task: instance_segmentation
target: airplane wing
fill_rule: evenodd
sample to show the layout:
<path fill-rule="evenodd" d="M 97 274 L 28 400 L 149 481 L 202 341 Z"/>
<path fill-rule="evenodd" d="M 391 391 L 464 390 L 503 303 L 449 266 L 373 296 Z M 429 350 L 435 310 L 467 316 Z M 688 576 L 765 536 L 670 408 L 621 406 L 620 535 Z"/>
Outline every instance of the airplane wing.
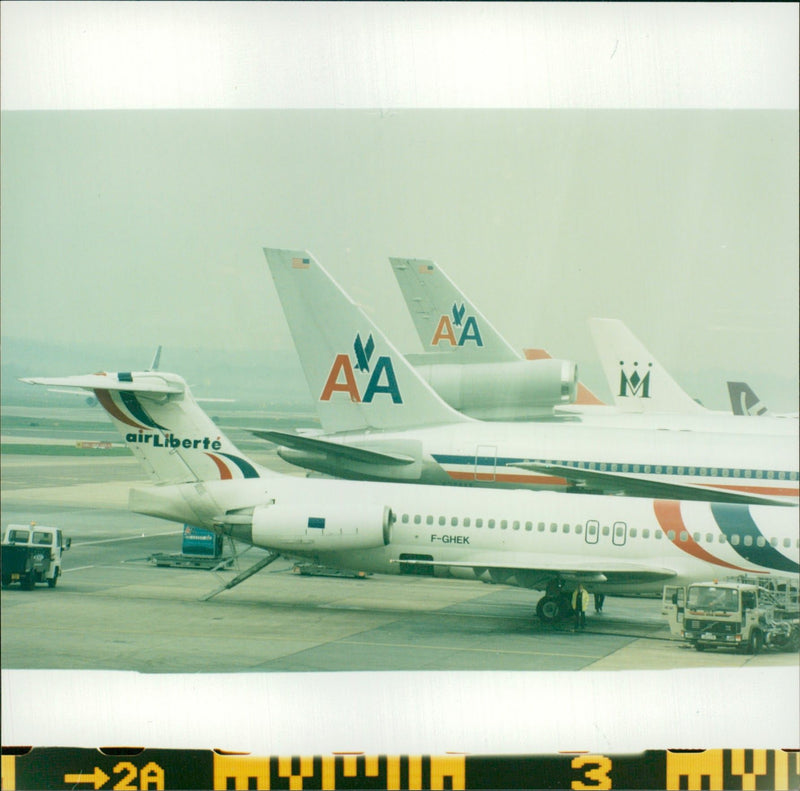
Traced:
<path fill-rule="evenodd" d="M 755 505 L 775 505 L 795 507 L 794 503 L 781 499 L 725 489 L 657 481 L 642 478 L 633 474 L 582 469 L 569 466 L 536 461 L 537 462 L 519 462 L 508 466 L 534 471 L 566 479 L 572 486 L 599 490 L 606 494 L 617 494 L 626 496 L 736 503 Z"/>
<path fill-rule="evenodd" d="M 282 446 L 306 452 L 318 453 L 367 464 L 400 465 L 414 464 L 415 459 L 409 456 L 362 448 L 329 441 L 324 439 L 294 434 L 286 432 L 250 429 L 250 433 L 261 438 Z"/>
<path fill-rule="evenodd" d="M 479 574 L 483 571 L 506 571 L 510 574 L 522 572 L 533 574 L 540 572 L 549 578 L 555 572 L 575 577 L 587 582 L 601 582 L 612 581 L 621 583 L 645 582 L 665 580 L 675 576 L 677 572 L 666 568 L 616 560 L 604 560 L 592 561 L 572 556 L 547 555 L 524 553 L 514 553 L 513 558 L 505 557 L 501 558 L 495 557 L 495 553 L 486 553 L 483 557 L 479 556 L 470 561 L 398 560 L 392 562 L 413 565 L 458 568 L 470 568 Z"/>

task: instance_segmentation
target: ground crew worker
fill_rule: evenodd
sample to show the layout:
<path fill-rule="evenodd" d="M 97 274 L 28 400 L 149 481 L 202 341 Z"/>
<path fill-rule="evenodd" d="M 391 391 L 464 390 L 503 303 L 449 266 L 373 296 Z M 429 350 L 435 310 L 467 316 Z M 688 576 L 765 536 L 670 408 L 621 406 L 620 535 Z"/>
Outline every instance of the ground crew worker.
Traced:
<path fill-rule="evenodd" d="M 575 613 L 576 621 L 576 628 L 581 629 L 585 629 L 585 612 L 589 604 L 589 593 L 580 583 L 572 595 L 572 606 Z"/>

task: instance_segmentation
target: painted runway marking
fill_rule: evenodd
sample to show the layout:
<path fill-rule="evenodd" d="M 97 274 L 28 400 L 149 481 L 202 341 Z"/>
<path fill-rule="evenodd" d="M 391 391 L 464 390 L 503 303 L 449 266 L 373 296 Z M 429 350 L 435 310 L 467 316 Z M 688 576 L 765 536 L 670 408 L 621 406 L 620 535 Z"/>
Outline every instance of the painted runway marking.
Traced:
<path fill-rule="evenodd" d="M 96 566 L 92 565 L 88 565 L 86 566 L 78 567 L 66 569 L 62 569 L 62 573 L 66 573 L 79 570 L 83 570 L 93 568 Z"/>

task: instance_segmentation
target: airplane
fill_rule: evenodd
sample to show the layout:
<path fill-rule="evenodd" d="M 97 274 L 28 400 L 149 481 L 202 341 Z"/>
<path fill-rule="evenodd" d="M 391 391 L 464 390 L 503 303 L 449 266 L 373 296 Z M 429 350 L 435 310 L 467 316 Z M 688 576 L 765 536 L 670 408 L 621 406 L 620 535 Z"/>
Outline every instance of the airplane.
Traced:
<path fill-rule="evenodd" d="M 267 551 L 267 555 L 238 577 L 243 579 L 281 556 L 308 560 L 330 567 L 391 574 L 414 574 L 484 580 L 548 592 L 537 604 L 538 617 L 549 623 L 568 614 L 568 591 L 581 583 L 590 591 L 617 595 L 659 593 L 665 581 L 681 585 L 723 574 L 782 575 L 800 573 L 796 510 L 781 507 L 568 494 L 549 491 L 457 489 L 416 484 L 370 483 L 282 475 L 262 467 L 241 452 L 198 405 L 182 377 L 159 370 L 21 379 L 30 384 L 75 388 L 92 392 L 153 482 L 130 489 L 130 511 L 208 529 Z"/>
<path fill-rule="evenodd" d="M 554 406 L 569 404 L 584 396 L 574 361 L 554 360 L 548 354 L 534 358 L 522 357 L 506 340 L 472 302 L 432 260 L 391 257 L 390 263 L 424 350 L 422 354 L 407 354 L 406 358 L 444 401 L 465 414 L 484 420 L 521 420 L 552 415 Z"/>
<path fill-rule="evenodd" d="M 796 505 L 798 494 L 797 430 L 783 424 L 781 433 L 767 434 L 763 431 L 721 432 L 643 429 L 598 423 L 488 422 L 473 420 L 446 405 L 308 251 L 265 248 L 265 253 L 324 432 L 317 436 L 298 436 L 289 432 L 257 431 L 253 433 L 279 445 L 279 455 L 293 464 L 338 477 L 488 487 L 557 487 L 635 496 Z"/>
<path fill-rule="evenodd" d="M 798 413 L 775 413 L 769 410 L 746 382 L 729 382 L 727 384 L 733 414 L 751 416 L 772 416 L 780 418 L 798 418 Z"/>

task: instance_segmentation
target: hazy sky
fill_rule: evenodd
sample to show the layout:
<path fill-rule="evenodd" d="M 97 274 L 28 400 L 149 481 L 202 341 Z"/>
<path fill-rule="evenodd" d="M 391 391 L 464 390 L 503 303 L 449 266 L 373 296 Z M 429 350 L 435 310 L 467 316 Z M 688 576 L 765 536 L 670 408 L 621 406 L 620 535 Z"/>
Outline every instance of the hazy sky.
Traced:
<path fill-rule="evenodd" d="M 2 334 L 11 337 L 244 350 L 291 349 L 291 342 L 260 247 L 307 247 L 405 351 L 419 348 L 387 261 L 388 256 L 433 257 L 516 347 L 541 346 L 590 370 L 596 357 L 584 319 L 593 316 L 621 317 L 683 385 L 710 406 L 726 407 L 725 378 L 747 378 L 774 409 L 797 408 L 798 249 L 796 66 L 796 35 L 783 32 L 797 10 L 726 6 L 724 13 L 660 5 L 646 13 L 626 5 L 559 14 L 538 6 L 433 5 L 427 17 L 368 4 L 311 10 L 307 4 L 128 4 L 3 4 Z M 490 75 L 500 96 L 518 109 L 486 109 Z M 202 81 L 210 74 L 207 105 L 237 108 L 261 103 L 270 109 L 163 109 L 202 107 Z M 155 83 L 139 58 L 145 44 L 164 78 Z M 408 109 L 400 104 L 434 105 L 431 82 L 442 103 L 459 103 L 464 109 Z M 429 45 L 442 28 L 453 32 L 432 55 Z M 274 110 L 283 104 L 361 109 Z M 494 59 L 472 47 L 481 29 Z M 102 110 L 110 105 L 160 109 Z"/>

